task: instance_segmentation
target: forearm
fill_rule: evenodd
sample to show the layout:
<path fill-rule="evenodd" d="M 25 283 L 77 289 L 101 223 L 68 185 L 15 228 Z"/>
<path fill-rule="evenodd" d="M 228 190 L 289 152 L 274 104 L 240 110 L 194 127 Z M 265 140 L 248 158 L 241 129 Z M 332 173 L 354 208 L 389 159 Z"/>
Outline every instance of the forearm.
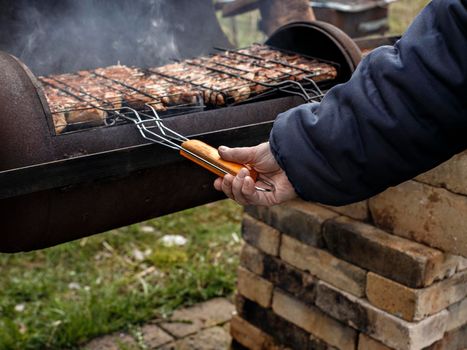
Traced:
<path fill-rule="evenodd" d="M 432 167 L 467 147 L 467 89 L 466 85 L 467 69 L 467 10 L 461 1 L 439 0 L 433 2 L 416 20 L 402 40 L 394 47 L 387 47 L 376 50 L 363 61 L 350 81 L 331 90 L 320 104 L 304 105 L 282 114 L 275 123 L 270 140 L 273 153 L 299 195 L 305 199 L 330 204 L 344 204 L 366 198 Z"/>

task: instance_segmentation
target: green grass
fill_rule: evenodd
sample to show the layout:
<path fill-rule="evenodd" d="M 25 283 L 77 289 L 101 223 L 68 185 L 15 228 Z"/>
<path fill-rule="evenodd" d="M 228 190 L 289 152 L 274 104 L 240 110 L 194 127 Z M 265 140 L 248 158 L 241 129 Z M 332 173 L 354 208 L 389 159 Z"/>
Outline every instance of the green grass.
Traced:
<path fill-rule="evenodd" d="M 13 255 L 0 255 L 0 349 L 72 348 L 95 336 L 121 329 L 127 329 L 145 320 L 165 316 L 180 305 L 188 305 L 215 297 L 229 295 L 234 291 L 235 272 L 238 260 L 241 208 L 230 201 L 223 201 L 87 238 L 40 251 Z M 167 234 L 183 235 L 189 242 L 181 247 L 167 247 L 161 244 L 160 238 Z M 145 232 L 151 227 L 155 232 Z"/>
<path fill-rule="evenodd" d="M 258 30 L 258 21 L 260 18 L 259 10 L 255 10 L 244 14 L 233 17 L 225 18 L 222 17 L 220 11 L 218 14 L 218 18 L 222 28 L 233 45 L 240 48 L 245 47 L 253 43 L 263 43 L 266 39 L 265 34 Z"/>
<path fill-rule="evenodd" d="M 407 28 L 415 17 L 423 8 L 429 1 L 427 0 L 400 0 L 390 5 L 389 10 L 389 19 L 390 33 L 395 34 L 402 34 Z"/>

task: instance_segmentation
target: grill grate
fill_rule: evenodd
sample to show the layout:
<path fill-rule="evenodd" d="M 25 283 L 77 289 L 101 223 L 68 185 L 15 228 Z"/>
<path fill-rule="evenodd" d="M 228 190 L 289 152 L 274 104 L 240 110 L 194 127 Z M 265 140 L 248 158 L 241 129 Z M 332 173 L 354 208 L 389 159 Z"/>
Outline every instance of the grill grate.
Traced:
<path fill-rule="evenodd" d="M 163 117 L 208 109 L 234 105 L 273 97 L 279 94 L 292 94 L 301 96 L 305 101 L 317 101 L 323 96 L 319 85 L 334 79 L 337 75 L 338 64 L 258 44 L 255 44 L 247 48 L 238 50 L 217 49 L 219 53 L 204 57 L 190 59 L 160 67 L 144 69 L 118 65 L 92 70 L 38 78 L 43 85 L 55 125 L 55 130 L 57 134 L 105 125 L 115 124 L 115 119 L 129 108 L 144 112 L 153 108 Z"/>

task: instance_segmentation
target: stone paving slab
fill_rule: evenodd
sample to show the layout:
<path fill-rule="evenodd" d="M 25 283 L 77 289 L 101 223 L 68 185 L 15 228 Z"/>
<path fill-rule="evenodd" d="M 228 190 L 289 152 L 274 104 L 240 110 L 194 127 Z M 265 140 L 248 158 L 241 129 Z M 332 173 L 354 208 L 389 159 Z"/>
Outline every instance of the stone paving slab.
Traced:
<path fill-rule="evenodd" d="M 149 324 L 142 327 L 142 333 L 144 342 L 148 349 L 155 349 L 174 340 L 174 338 L 156 325 L 152 324 Z"/>
<path fill-rule="evenodd" d="M 219 350 L 230 349 L 231 339 L 229 329 L 229 323 L 235 310 L 234 306 L 227 298 L 216 298 L 184 309 L 176 310 L 170 318 L 166 321 L 154 320 L 141 327 L 142 340 L 146 349 L 150 350 L 154 349 L 169 350 Z M 130 335 L 126 333 L 119 332 L 94 339 L 82 348 L 86 350 L 137 350 L 141 349 L 137 341 Z"/>
<path fill-rule="evenodd" d="M 161 323 L 159 326 L 173 336 L 180 338 L 190 335 L 199 331 L 202 329 L 225 323 L 230 320 L 235 309 L 234 305 L 231 302 L 224 298 L 216 298 L 188 308 L 175 311 L 169 321 Z"/>
<path fill-rule="evenodd" d="M 117 334 L 106 335 L 95 339 L 90 342 L 84 346 L 83 350 L 119 350 L 123 349 L 128 350 L 135 350 L 139 349 L 138 345 L 134 338 L 128 334 L 122 333 L 115 333 Z"/>
<path fill-rule="evenodd" d="M 190 336 L 169 344 L 162 346 L 159 350 L 226 350 L 230 349 L 231 338 L 230 334 L 222 327 L 216 326 L 214 327 L 208 328 Z"/>

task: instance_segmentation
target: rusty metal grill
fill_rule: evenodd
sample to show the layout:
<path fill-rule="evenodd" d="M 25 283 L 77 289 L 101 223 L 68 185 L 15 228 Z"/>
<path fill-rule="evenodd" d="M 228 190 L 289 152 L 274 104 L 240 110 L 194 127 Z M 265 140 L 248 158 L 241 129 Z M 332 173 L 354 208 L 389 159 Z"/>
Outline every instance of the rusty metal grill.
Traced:
<path fill-rule="evenodd" d="M 115 124 L 115 116 L 120 115 L 129 107 L 143 112 L 148 110 L 149 106 L 155 109 L 161 117 L 171 116 L 209 109 L 235 105 L 285 95 L 298 95 L 306 101 L 319 100 L 323 93 L 318 85 L 335 78 L 339 67 L 337 63 L 326 61 L 260 44 L 255 44 L 247 48 L 238 50 L 217 49 L 219 53 L 204 57 L 190 59 L 160 67 L 144 69 L 117 65 L 93 70 L 45 77 L 40 77 L 53 119 L 56 135 L 99 126 Z"/>
<path fill-rule="evenodd" d="M 38 249 L 199 205 L 223 198 L 212 186 L 213 175 L 181 157 L 178 152 L 167 152 L 160 144 L 148 142 L 138 131 L 138 126 L 146 126 L 146 115 L 153 116 L 153 125 L 161 122 L 156 115 L 164 118 L 163 125 L 190 139 L 199 140 L 214 147 L 224 144 L 232 147 L 253 145 L 267 140 L 276 116 L 309 100 L 320 100 L 321 93 L 349 79 L 361 57 L 359 49 L 347 36 L 328 24 L 319 22 L 307 23 L 290 23 L 281 28 L 268 39 L 265 46 L 256 45 L 239 51 L 220 50 L 211 56 L 176 62 L 168 66 L 142 69 L 118 65 L 68 74 L 43 77 L 39 81 L 22 62 L 8 54 L 0 52 L 0 142 L 0 210 L 3 214 L 1 224 L 0 251 L 5 252 Z M 138 115 L 144 121 L 135 126 L 130 117 Z"/>

